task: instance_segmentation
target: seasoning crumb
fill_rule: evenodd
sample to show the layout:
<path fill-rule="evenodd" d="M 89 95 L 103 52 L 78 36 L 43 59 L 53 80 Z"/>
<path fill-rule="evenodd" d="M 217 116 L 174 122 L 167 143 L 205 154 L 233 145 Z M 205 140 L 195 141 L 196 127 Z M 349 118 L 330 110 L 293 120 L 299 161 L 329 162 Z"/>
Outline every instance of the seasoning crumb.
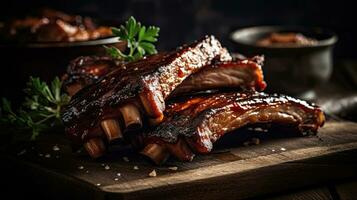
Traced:
<path fill-rule="evenodd" d="M 101 184 L 99 183 L 97 183 L 96 186 L 101 186 Z"/>
<path fill-rule="evenodd" d="M 114 178 L 114 181 L 118 181 L 119 179 L 118 178 Z"/>
<path fill-rule="evenodd" d="M 154 170 L 152 170 L 149 174 L 150 177 L 156 177 L 157 175 L 155 168 Z"/>
<path fill-rule="evenodd" d="M 51 156 L 51 155 L 47 153 L 48 154 L 45 154 L 46 159 L 47 158 L 50 158 Z"/>
<path fill-rule="evenodd" d="M 20 156 L 26 153 L 28 151 L 25 149 L 23 150 L 16 155 Z"/>
<path fill-rule="evenodd" d="M 121 176 L 121 173 L 117 173 L 117 176 Z"/>
<path fill-rule="evenodd" d="M 122 157 L 122 158 L 125 162 L 129 162 L 129 161 L 128 157 Z"/>
<path fill-rule="evenodd" d="M 82 170 L 83 168 L 84 170 L 84 166 L 79 166 L 78 169 Z"/>
<path fill-rule="evenodd" d="M 173 171 L 179 170 L 178 169 L 178 167 L 176 166 L 172 166 L 174 167 L 169 167 L 167 168 Z"/>
<path fill-rule="evenodd" d="M 52 151 L 59 151 L 61 149 L 56 145 L 58 144 L 54 145 L 52 149 L 54 150 Z"/>
<path fill-rule="evenodd" d="M 279 149 L 282 151 L 286 151 L 286 149 L 284 148 Z"/>
<path fill-rule="evenodd" d="M 105 168 L 105 170 L 109 170 L 111 168 L 107 165 L 103 168 Z"/>
<path fill-rule="evenodd" d="M 275 149 L 272 149 L 272 152 L 275 152 Z"/>
<path fill-rule="evenodd" d="M 139 168 L 139 167 L 135 165 L 133 168 L 134 170 L 138 170 Z"/>

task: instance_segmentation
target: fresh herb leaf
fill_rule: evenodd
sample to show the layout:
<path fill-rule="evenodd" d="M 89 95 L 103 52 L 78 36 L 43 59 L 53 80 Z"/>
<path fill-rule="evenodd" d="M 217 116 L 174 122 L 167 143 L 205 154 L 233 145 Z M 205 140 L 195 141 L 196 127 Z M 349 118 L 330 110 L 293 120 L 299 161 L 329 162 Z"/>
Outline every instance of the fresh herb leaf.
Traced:
<path fill-rule="evenodd" d="M 15 130 L 20 131 L 27 132 L 31 131 L 30 139 L 33 140 L 42 132 L 57 124 L 61 124 L 61 117 L 60 113 L 62 108 L 69 103 L 70 97 L 66 94 L 61 92 L 62 83 L 57 76 L 51 83 L 49 87 L 46 83 L 38 78 L 29 77 L 30 78 L 26 85 L 27 86 L 24 91 L 26 95 L 25 100 L 20 108 L 15 113 L 13 110 L 10 102 L 6 99 L 2 97 L 2 105 L 0 111 L 0 122 L 2 125 L 10 127 Z"/>
<path fill-rule="evenodd" d="M 105 46 L 107 53 L 114 58 L 119 59 L 126 61 L 134 61 L 139 59 L 146 55 L 156 54 L 157 52 L 155 45 L 153 43 L 157 42 L 157 37 L 158 39 L 160 29 L 154 26 L 150 26 L 147 28 L 141 25 L 141 23 L 136 21 L 134 17 L 130 17 L 123 27 L 123 24 L 118 28 L 112 28 L 113 35 L 117 36 L 121 40 L 126 41 L 128 49 L 126 53 L 121 51 L 115 47 L 111 47 Z"/>

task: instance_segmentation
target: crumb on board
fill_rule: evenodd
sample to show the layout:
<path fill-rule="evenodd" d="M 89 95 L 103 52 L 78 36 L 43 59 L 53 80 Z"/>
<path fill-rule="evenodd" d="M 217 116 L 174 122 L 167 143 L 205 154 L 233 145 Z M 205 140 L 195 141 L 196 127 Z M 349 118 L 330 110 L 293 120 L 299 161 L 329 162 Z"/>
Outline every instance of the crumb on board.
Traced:
<path fill-rule="evenodd" d="M 173 167 L 169 167 L 167 168 L 173 171 L 177 171 L 178 169 L 178 167 L 176 166 L 171 166 Z"/>
<path fill-rule="evenodd" d="M 155 168 L 154 170 L 152 170 L 149 174 L 150 177 L 156 177 L 157 175 Z"/>
<path fill-rule="evenodd" d="M 57 145 L 57 144 L 53 146 L 52 150 L 55 151 L 59 151 L 60 149 Z"/>
<path fill-rule="evenodd" d="M 122 158 L 125 162 L 129 162 L 129 161 L 128 157 L 124 157 L 126 156 L 122 157 Z"/>

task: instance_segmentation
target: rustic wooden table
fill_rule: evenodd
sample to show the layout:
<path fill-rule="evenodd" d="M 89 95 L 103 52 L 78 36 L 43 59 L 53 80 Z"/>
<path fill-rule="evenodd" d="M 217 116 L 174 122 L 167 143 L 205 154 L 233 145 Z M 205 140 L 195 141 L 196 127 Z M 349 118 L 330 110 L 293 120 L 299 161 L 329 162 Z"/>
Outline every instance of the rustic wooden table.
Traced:
<path fill-rule="evenodd" d="M 154 199 L 243 199 L 247 198 L 310 199 L 356 199 L 357 181 L 357 123 L 336 121 L 328 121 L 317 136 L 301 137 L 278 137 L 274 138 L 256 135 L 260 139 L 260 145 L 246 146 L 241 144 L 229 145 L 230 141 L 234 141 L 237 137 L 232 135 L 224 139 L 211 154 L 197 156 L 193 162 L 187 163 L 178 162 L 172 159 L 165 166 L 156 166 L 140 157 L 129 149 L 123 149 L 119 150 L 115 147 L 111 149 L 109 155 L 98 161 L 91 160 L 83 153 L 73 154 L 67 140 L 61 135 L 51 135 L 40 140 L 33 144 L 19 147 L 1 154 L 2 166 L 1 173 L 3 186 L 2 188 L 16 197 L 25 197 L 34 196 L 46 199 Z M 149 174 L 154 169 L 157 173 L 157 177 L 150 177 Z"/>

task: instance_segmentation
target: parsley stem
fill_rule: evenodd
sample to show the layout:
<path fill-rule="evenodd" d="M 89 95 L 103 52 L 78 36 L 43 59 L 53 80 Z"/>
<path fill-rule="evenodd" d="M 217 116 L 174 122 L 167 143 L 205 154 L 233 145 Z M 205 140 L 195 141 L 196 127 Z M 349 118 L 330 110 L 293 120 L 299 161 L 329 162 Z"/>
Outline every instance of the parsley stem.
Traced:
<path fill-rule="evenodd" d="M 56 115 L 54 114 L 52 114 L 48 116 L 43 119 L 36 122 L 34 123 L 37 125 L 41 124 L 50 119 L 54 117 L 56 117 Z"/>

